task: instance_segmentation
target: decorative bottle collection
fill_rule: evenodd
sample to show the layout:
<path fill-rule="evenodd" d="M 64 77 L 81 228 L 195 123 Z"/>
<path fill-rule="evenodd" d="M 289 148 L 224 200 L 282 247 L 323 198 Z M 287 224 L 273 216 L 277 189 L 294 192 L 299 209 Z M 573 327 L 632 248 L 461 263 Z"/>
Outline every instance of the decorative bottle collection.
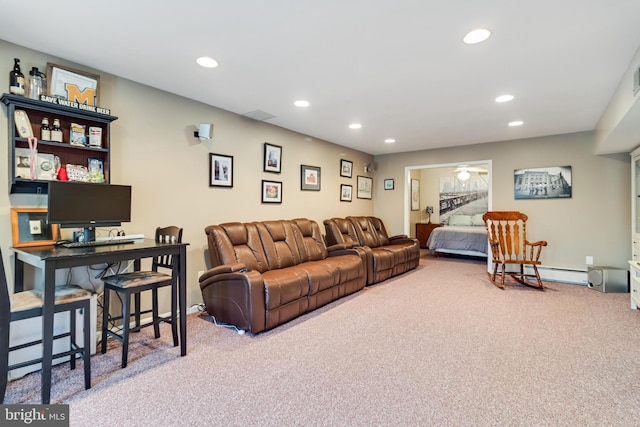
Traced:
<path fill-rule="evenodd" d="M 14 66 L 9 76 L 9 92 L 12 94 L 25 96 L 25 95 L 32 99 L 40 99 L 40 95 L 47 94 L 47 83 L 46 74 L 40 71 L 37 67 L 33 67 L 29 73 L 30 77 L 27 91 L 25 76 L 21 70 L 19 58 L 14 58 Z"/>
<path fill-rule="evenodd" d="M 24 75 L 21 71 L 20 66 L 20 58 L 14 58 L 14 65 L 13 69 L 10 73 L 9 78 L 9 89 L 10 93 L 18 95 L 25 95 L 25 80 Z"/>

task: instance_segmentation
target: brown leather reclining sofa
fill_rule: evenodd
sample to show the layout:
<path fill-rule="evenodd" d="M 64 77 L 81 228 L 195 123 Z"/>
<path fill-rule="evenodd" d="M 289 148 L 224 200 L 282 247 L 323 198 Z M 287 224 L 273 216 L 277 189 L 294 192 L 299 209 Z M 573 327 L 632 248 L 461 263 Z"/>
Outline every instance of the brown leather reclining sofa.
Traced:
<path fill-rule="evenodd" d="M 364 288 L 367 276 L 363 254 L 344 244 L 326 247 L 318 223 L 308 219 L 296 219 L 245 223 L 234 222 L 205 227 L 212 267 L 199 278 L 204 303 L 207 311 L 219 321 L 230 324 L 255 334 L 275 327 L 323 305 Z"/>
<path fill-rule="evenodd" d="M 341 244 L 352 245 L 360 245 L 357 249 L 364 253 L 367 260 L 367 285 L 378 283 L 392 277 L 399 275 L 417 267 L 419 263 L 420 251 L 418 240 L 402 235 L 389 237 L 383 222 L 378 217 L 350 216 L 346 218 L 333 218 L 324 221 L 327 243 L 329 245 Z"/>

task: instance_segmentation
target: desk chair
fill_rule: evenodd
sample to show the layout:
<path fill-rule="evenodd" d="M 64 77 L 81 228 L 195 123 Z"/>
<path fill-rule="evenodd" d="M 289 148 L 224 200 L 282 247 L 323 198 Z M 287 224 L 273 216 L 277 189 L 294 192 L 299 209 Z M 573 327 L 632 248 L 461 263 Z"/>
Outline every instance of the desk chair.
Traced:
<path fill-rule="evenodd" d="M 10 352 L 33 346 L 42 343 L 42 339 L 10 347 L 10 329 L 13 322 L 42 316 L 43 308 L 42 292 L 38 290 L 30 290 L 9 294 L 2 255 L 0 250 L 0 396 L 3 403 L 8 380 L 8 373 L 12 370 L 41 363 L 43 359 L 42 357 L 19 363 L 9 365 L 9 356 Z M 91 352 L 89 348 L 91 327 L 90 306 L 90 299 L 93 293 L 76 286 L 57 286 L 55 296 L 55 313 L 64 312 L 69 312 L 70 318 L 70 327 L 68 332 L 53 336 L 54 340 L 69 337 L 69 350 L 61 353 L 53 354 L 53 359 L 70 356 L 70 369 L 76 369 L 76 355 L 81 353 L 84 364 L 85 389 L 89 389 L 91 385 L 91 367 L 90 360 Z M 76 341 L 78 330 L 76 319 L 76 310 L 81 310 L 83 315 L 83 347 L 79 346 Z"/>
<path fill-rule="evenodd" d="M 163 256 L 152 259 L 152 271 L 137 271 L 104 277 L 104 303 L 102 329 L 101 353 L 106 354 L 107 336 L 112 336 L 122 343 L 122 368 L 127 367 L 129 336 L 130 331 L 138 331 L 144 327 L 153 325 L 155 338 L 160 338 L 159 322 L 171 323 L 174 346 L 178 346 L 177 315 L 177 289 L 171 285 L 177 278 L 177 268 L 173 268 L 173 256 Z M 165 243 L 181 243 L 183 229 L 173 226 L 163 228 L 157 227 L 155 235 L 156 242 Z M 158 288 L 172 286 L 171 301 L 171 312 L 169 317 L 161 317 L 158 313 Z M 110 295 L 111 291 L 121 295 L 122 303 L 122 312 L 120 316 L 109 316 Z M 140 292 L 152 290 L 152 308 L 143 312 L 140 308 Z M 135 321 L 134 328 L 130 327 L 131 307 L 131 295 L 135 296 L 134 317 Z M 140 321 L 140 314 L 152 313 L 152 322 L 142 325 Z M 122 320 L 121 332 L 112 331 L 108 325 L 117 320 Z M 158 272 L 158 268 L 170 269 L 172 274 Z"/>

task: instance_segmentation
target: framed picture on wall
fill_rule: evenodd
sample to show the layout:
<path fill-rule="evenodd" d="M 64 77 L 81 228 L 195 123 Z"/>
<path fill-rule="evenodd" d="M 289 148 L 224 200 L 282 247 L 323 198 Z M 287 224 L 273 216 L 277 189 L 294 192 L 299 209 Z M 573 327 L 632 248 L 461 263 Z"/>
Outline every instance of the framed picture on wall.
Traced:
<path fill-rule="evenodd" d="M 416 179 L 411 179 L 411 211 L 418 211 L 420 208 L 420 181 Z"/>
<path fill-rule="evenodd" d="M 11 208 L 12 245 L 17 248 L 34 246 L 53 245 L 60 237 L 59 228 L 58 224 L 49 224 L 47 220 L 48 213 L 46 208 Z"/>
<path fill-rule="evenodd" d="M 262 187 L 261 191 L 262 203 L 282 203 L 282 182 L 274 181 L 262 180 Z"/>
<path fill-rule="evenodd" d="M 210 181 L 209 185 L 212 187 L 233 187 L 233 156 L 228 156 L 214 153 L 210 153 L 209 171 L 210 175 Z"/>
<path fill-rule="evenodd" d="M 301 190 L 320 191 L 321 185 L 321 168 L 319 167 L 305 165 L 301 165 Z"/>
<path fill-rule="evenodd" d="M 265 142 L 264 145 L 264 171 L 266 172 L 281 173 L 282 151 L 282 147 L 277 145 L 270 144 Z"/>
<path fill-rule="evenodd" d="M 351 202 L 352 200 L 352 187 L 351 185 L 341 184 L 340 195 L 340 201 L 347 202 Z"/>
<path fill-rule="evenodd" d="M 541 199 L 572 198 L 572 166 L 563 166 L 561 167 L 531 168 L 525 169 L 519 169 L 514 171 L 514 199 Z"/>
<path fill-rule="evenodd" d="M 345 177 L 352 178 L 353 163 L 352 162 L 347 160 L 341 159 L 340 162 L 340 176 Z"/>
<path fill-rule="evenodd" d="M 393 190 L 394 188 L 394 179 L 385 179 L 384 182 L 384 189 L 387 190 Z"/>
<path fill-rule="evenodd" d="M 92 106 L 98 106 L 99 98 L 99 84 L 100 76 L 51 63 L 47 63 L 47 69 L 46 74 L 49 80 L 47 89 L 48 91 L 47 95 L 57 98 Z"/>
<path fill-rule="evenodd" d="M 362 199 L 372 199 L 372 187 L 373 179 L 369 177 L 361 176 L 357 176 L 357 198 Z"/>

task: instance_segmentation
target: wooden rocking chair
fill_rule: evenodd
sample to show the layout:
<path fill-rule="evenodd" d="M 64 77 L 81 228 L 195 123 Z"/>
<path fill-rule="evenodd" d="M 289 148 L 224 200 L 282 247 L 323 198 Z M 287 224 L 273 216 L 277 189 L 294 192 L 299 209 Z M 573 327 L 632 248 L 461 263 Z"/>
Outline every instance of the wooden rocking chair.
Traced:
<path fill-rule="evenodd" d="M 529 242 L 526 238 L 526 227 L 527 215 L 516 211 L 495 211 L 485 213 L 483 216 L 494 263 L 493 274 L 488 273 L 489 277 L 493 284 L 503 289 L 505 285 L 505 273 L 510 275 L 518 282 L 527 286 L 536 286 L 526 281 L 528 279 L 536 279 L 538 288 L 545 289 L 536 266 L 542 264 L 539 260 L 542 247 L 548 245 L 546 241 Z M 507 265 L 519 265 L 519 272 L 506 272 Z M 525 266 L 531 266 L 534 274 L 525 274 Z M 501 279 L 500 283 L 496 282 L 496 277 L 500 269 Z"/>

